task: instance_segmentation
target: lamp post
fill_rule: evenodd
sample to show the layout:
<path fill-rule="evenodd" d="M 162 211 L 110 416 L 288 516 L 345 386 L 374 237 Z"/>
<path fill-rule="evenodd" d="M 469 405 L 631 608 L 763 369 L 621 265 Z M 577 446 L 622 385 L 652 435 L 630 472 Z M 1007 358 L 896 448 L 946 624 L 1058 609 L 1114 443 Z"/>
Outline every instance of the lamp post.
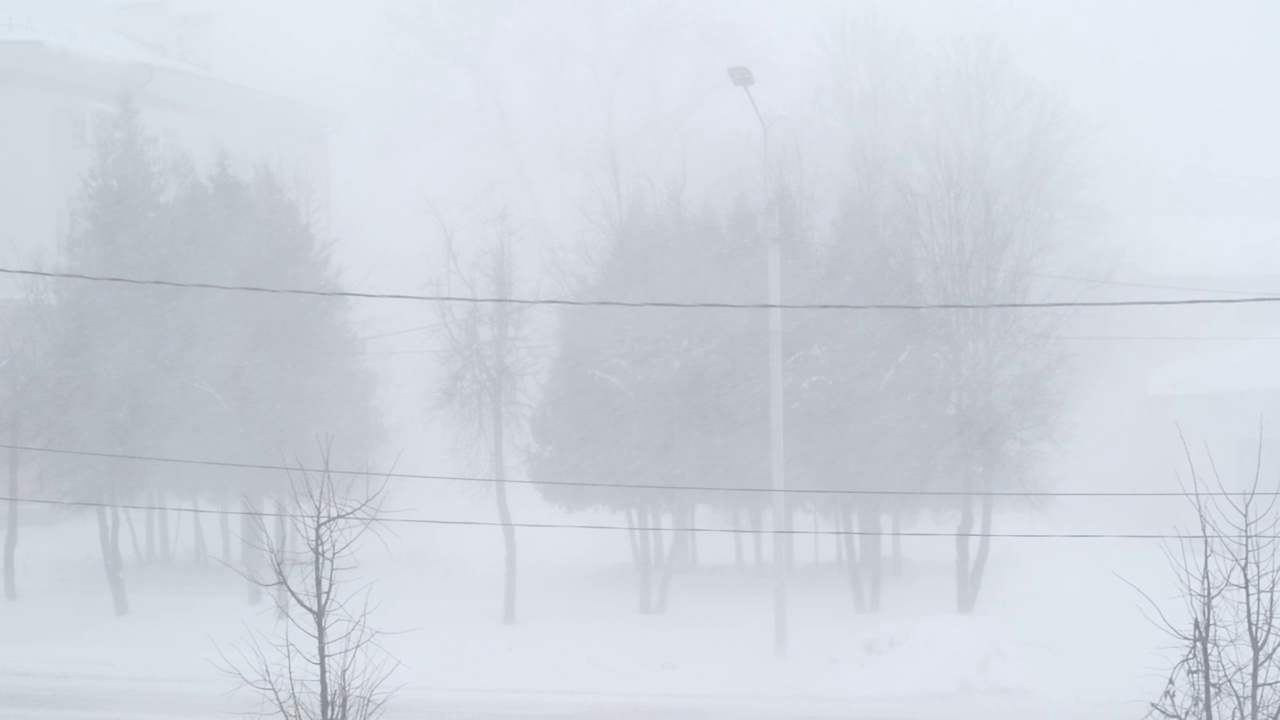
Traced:
<path fill-rule="evenodd" d="M 787 646 L 786 539 L 782 532 L 785 521 L 785 494 L 783 415 L 781 288 L 780 265 L 780 241 L 776 219 L 776 205 L 770 168 L 768 127 L 749 88 L 754 84 L 754 76 L 747 67 L 732 67 L 727 70 L 733 85 L 744 89 L 762 129 L 762 157 L 766 203 L 766 231 L 768 248 L 770 387 L 770 450 L 773 509 L 774 631 L 775 656 L 779 659 L 785 658 Z"/>

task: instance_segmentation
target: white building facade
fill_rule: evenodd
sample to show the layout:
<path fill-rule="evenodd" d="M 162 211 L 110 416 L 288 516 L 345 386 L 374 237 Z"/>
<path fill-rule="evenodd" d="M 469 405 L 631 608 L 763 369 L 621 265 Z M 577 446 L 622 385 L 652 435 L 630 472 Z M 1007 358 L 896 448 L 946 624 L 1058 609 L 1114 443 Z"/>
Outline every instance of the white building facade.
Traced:
<path fill-rule="evenodd" d="M 24 267 L 53 262 L 72 223 L 82 176 L 87 167 L 95 123 L 118 108 L 121 98 L 129 96 L 165 153 L 189 156 L 199 168 L 207 168 L 223 152 L 235 167 L 245 171 L 264 164 L 276 172 L 299 196 L 320 233 L 326 232 L 329 197 L 328 117 L 316 107 L 219 78 L 198 65 L 172 58 L 156 48 L 107 29 L 75 28 L 34 19 L 0 16 L 0 261 Z"/>

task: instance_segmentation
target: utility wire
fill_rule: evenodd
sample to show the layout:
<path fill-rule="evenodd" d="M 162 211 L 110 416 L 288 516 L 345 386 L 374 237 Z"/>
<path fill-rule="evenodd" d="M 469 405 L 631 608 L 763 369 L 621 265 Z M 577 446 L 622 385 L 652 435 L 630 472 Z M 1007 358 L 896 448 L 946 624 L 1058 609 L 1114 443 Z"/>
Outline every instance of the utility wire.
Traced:
<path fill-rule="evenodd" d="M 450 481 L 518 485 L 539 485 L 612 489 L 708 492 L 773 493 L 805 495 L 866 496 L 1055 498 L 1185 498 L 1188 494 L 1180 491 L 984 491 L 836 489 L 814 488 L 787 488 L 779 490 L 765 487 L 664 485 L 504 478 L 388 472 L 384 473 L 333 469 L 325 470 L 298 466 L 263 464 L 68 449 L 0 443 L 0 449 L 71 456 L 237 469 L 250 469 L 285 472 L 322 473 L 341 475 L 366 475 L 377 478 Z M 1280 496 L 1280 491 L 1250 493 L 1242 491 L 1206 491 L 1199 494 L 1206 497 Z"/>
<path fill-rule="evenodd" d="M 863 536 L 953 539 L 957 537 L 1002 539 L 1103 539 L 1172 540 L 1240 539 L 1236 536 L 1221 534 L 1093 533 L 983 533 L 979 532 L 961 533 L 938 531 L 899 531 L 880 532 L 849 530 L 833 530 L 720 528 L 695 526 L 657 527 L 614 524 L 513 522 L 505 526 L 521 529 L 555 529 L 621 531 L 657 531 L 743 535 L 838 536 Z M 144 511 L 167 511 L 206 515 L 224 515 L 263 518 L 307 519 L 312 516 L 276 512 L 174 507 L 93 501 L 80 501 L 0 496 L 0 502 L 15 502 L 56 506 L 102 508 Z M 493 521 L 409 517 L 398 517 L 391 513 L 389 517 L 377 517 L 376 522 L 384 523 L 466 527 L 504 527 L 504 523 Z M 1280 539 L 1280 536 L 1254 536 L 1260 539 Z"/>
<path fill-rule="evenodd" d="M 449 302 L 479 304 L 505 304 L 529 306 L 561 306 L 584 307 L 723 309 L 759 310 L 764 309 L 809 310 L 885 311 L 987 310 L 1140 307 L 1261 304 L 1280 303 L 1280 296 L 1266 295 L 1236 297 L 1093 301 L 1004 302 L 988 303 L 778 303 L 683 302 L 661 301 L 582 300 L 556 298 L 509 298 L 319 290 L 147 279 L 30 270 L 0 267 L 0 274 L 27 276 L 54 279 L 69 279 L 140 286 L 152 286 L 289 295 L 425 302 Z"/>
<path fill-rule="evenodd" d="M 1048 335 L 1049 340 L 1076 341 L 1094 341 L 1107 342 L 1118 341 L 1127 342 L 1156 341 L 1179 342 L 1247 342 L 1280 341 L 1280 336 L 1220 336 L 1198 335 L 1165 336 L 1139 335 Z M 366 351 L 354 353 L 359 356 L 430 355 L 441 353 L 438 349 L 399 349 L 375 351 Z M 554 345 L 536 347 L 533 349 L 555 349 Z"/>
<path fill-rule="evenodd" d="M 423 325 L 359 337 L 358 340 L 363 341 L 367 341 L 401 335 L 424 331 L 431 331 L 438 330 L 442 325 L 440 322 L 427 325 Z"/>
<path fill-rule="evenodd" d="M 1176 335 L 1157 336 L 1153 335 L 1135 335 L 1131 336 L 1115 335 L 1057 335 L 1053 339 L 1080 341 L 1216 341 L 1250 342 L 1257 341 L 1280 341 L 1280 336 L 1246 336 Z"/>
<path fill-rule="evenodd" d="M 1238 290 L 1197 286 L 1151 283 L 1147 282 L 1089 278 L 1076 276 L 1036 272 L 1023 272 L 1018 274 L 1035 277 L 1096 285 L 1177 291 L 1184 292 L 1198 292 L 1231 295 L 1267 295 L 1275 293 L 1260 292 L 1252 290 Z"/>

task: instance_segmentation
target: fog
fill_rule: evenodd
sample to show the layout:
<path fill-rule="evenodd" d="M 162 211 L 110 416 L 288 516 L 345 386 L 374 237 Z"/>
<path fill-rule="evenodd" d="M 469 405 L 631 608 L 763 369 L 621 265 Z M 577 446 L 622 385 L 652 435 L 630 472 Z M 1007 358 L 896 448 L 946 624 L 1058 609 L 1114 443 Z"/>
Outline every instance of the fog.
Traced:
<path fill-rule="evenodd" d="M 1280 8 L 1266 2 L 783 1 L 234 0 L 0 0 L 0 470 L 5 598 L 0 610 L 0 718 L 282 717 L 297 720 L 400 718 L 851 718 L 885 720 L 1274 717 L 1280 710 L 1276 434 L 1280 236 L 1280 96 L 1268 91 Z"/>

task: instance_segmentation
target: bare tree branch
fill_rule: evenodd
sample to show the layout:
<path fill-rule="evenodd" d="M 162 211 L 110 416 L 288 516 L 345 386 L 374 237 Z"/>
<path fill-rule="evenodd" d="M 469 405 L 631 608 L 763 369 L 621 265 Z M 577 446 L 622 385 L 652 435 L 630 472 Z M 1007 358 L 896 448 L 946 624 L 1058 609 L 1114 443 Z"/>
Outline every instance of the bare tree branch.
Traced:
<path fill-rule="evenodd" d="M 253 630 L 235 659 L 220 651 L 221 669 L 257 696 L 264 710 L 258 714 L 293 720 L 374 720 L 381 717 L 391 693 L 385 684 L 396 665 L 379 642 L 381 633 L 369 624 L 373 613 L 368 586 L 350 590 L 343 575 L 355 567 L 354 557 L 366 535 L 375 535 L 387 481 L 376 482 L 367 476 L 337 477 L 330 468 L 331 446 L 327 440 L 320 444 L 320 465 L 316 471 L 301 470 L 290 476 L 291 531 L 302 547 L 290 551 L 282 539 L 266 532 L 264 516 L 253 517 L 259 525 L 260 550 L 269 561 L 265 576 L 245 576 L 265 589 L 284 590 L 278 597 L 283 618 L 279 638 L 272 640 Z"/>

